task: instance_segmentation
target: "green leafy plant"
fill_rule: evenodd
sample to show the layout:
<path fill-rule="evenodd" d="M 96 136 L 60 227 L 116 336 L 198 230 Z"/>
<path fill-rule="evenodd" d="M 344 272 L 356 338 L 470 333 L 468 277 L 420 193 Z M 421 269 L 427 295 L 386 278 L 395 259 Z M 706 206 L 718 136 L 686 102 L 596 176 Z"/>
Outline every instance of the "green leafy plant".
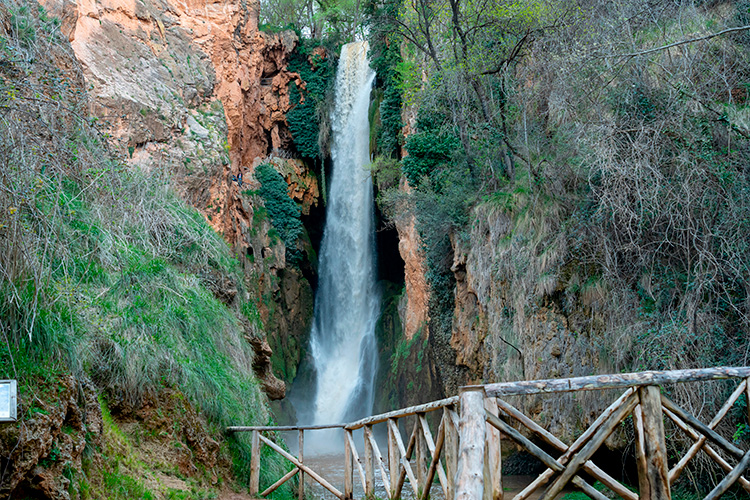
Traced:
<path fill-rule="evenodd" d="M 305 230 L 300 218 L 301 214 L 299 206 L 288 196 L 288 185 L 280 173 L 275 170 L 270 164 L 265 163 L 257 166 L 255 174 L 261 185 L 259 193 L 265 204 L 266 209 L 271 218 L 272 222 L 285 246 L 287 261 L 293 265 L 298 265 L 302 258 L 302 253 L 298 248 L 298 240 Z"/>

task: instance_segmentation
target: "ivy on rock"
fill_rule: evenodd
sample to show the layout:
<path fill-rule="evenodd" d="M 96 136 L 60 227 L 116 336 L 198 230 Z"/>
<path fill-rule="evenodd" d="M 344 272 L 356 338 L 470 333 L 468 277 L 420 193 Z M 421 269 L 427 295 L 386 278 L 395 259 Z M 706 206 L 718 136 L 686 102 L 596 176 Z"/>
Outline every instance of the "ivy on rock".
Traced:
<path fill-rule="evenodd" d="M 288 263 L 298 266 L 302 259 L 302 252 L 297 246 L 298 239 L 305 232 L 300 218 L 301 216 L 300 207 L 288 196 L 288 185 L 283 176 L 268 163 L 263 163 L 256 168 L 255 175 L 261 185 L 259 192 L 264 201 L 266 209 L 271 218 L 274 227 L 277 231 L 286 248 L 286 259 Z"/>
<path fill-rule="evenodd" d="M 290 72 L 296 72 L 305 83 L 304 88 L 299 87 L 294 81 L 290 82 L 290 101 L 292 108 L 286 116 L 295 146 L 302 157 L 313 159 L 327 156 L 326 140 L 321 140 L 328 136 L 327 110 L 330 108 L 336 72 L 336 62 L 329 54 L 331 52 L 314 40 L 303 39 L 290 57 L 288 68 Z"/>

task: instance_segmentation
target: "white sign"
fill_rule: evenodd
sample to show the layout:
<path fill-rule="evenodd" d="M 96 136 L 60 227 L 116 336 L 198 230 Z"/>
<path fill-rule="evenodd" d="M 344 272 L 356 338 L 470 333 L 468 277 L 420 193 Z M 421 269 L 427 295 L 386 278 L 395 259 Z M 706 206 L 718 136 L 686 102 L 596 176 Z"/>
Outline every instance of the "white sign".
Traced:
<path fill-rule="evenodd" d="M 17 384 L 16 380 L 0 380 L 0 422 L 7 422 L 16 421 L 17 417 Z"/>

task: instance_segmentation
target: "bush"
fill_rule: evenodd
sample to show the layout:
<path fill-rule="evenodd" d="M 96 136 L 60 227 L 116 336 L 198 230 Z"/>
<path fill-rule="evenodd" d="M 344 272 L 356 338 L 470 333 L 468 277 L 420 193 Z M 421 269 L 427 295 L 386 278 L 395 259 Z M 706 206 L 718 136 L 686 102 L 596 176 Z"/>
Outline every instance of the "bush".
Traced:
<path fill-rule="evenodd" d="M 460 142 L 458 138 L 451 134 L 429 131 L 415 133 L 409 136 L 405 145 L 408 155 L 402 161 L 403 172 L 411 186 L 418 186 L 424 176 L 429 175 L 438 167 L 452 161 L 454 154 L 460 150 Z"/>
<path fill-rule="evenodd" d="M 275 170 L 270 164 L 264 163 L 257 167 L 255 174 L 261 185 L 259 192 L 264 201 L 266 208 L 277 231 L 286 248 L 286 261 L 293 265 L 299 265 L 303 257 L 302 252 L 298 248 L 298 240 L 305 231 L 300 218 L 301 214 L 299 207 L 288 195 L 288 185 L 280 173 Z"/>

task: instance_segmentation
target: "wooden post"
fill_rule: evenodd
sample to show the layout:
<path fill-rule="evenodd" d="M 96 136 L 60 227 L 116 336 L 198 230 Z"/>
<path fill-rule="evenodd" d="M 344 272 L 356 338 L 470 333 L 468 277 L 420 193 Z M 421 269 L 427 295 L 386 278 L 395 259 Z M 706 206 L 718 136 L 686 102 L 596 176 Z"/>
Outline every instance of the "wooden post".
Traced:
<path fill-rule="evenodd" d="M 454 422 L 455 413 L 451 406 L 444 408 L 445 432 L 445 460 L 447 481 L 448 483 L 447 487 L 448 493 L 446 499 L 451 500 L 455 497 L 455 480 L 457 467 L 458 453 L 458 430 Z"/>
<path fill-rule="evenodd" d="M 416 425 L 418 430 L 416 438 L 416 473 L 418 488 L 421 491 L 429 489 L 430 485 L 426 485 L 427 467 L 426 459 L 428 455 L 428 451 L 421 427 L 423 420 L 421 417 L 425 414 L 418 413 L 416 417 L 417 421 Z"/>
<path fill-rule="evenodd" d="M 485 392 L 482 387 L 462 388 L 460 396 L 459 455 L 455 483 L 455 500 L 478 500 L 483 498 L 483 478 L 486 429 L 486 421 L 484 405 Z"/>
<path fill-rule="evenodd" d="M 257 497 L 259 492 L 260 458 L 260 444 L 259 431 L 255 430 L 252 431 L 251 446 L 251 460 L 250 477 L 249 494 L 253 497 Z"/>
<path fill-rule="evenodd" d="M 503 496 L 501 468 L 501 454 L 500 431 L 488 423 L 486 425 L 487 438 L 486 441 L 484 474 L 485 478 L 485 491 L 484 498 L 490 500 L 502 500 Z M 495 416 L 498 416 L 498 406 L 495 398 L 485 398 L 484 402 L 486 411 Z"/>
<path fill-rule="evenodd" d="M 366 479 L 365 490 L 365 495 L 370 496 L 374 495 L 374 455 L 371 442 L 368 438 L 368 434 L 372 432 L 372 425 L 366 425 L 364 429 L 365 463 L 365 475 Z"/>
<path fill-rule="evenodd" d="M 400 452 L 395 434 L 398 430 L 398 420 L 394 419 L 389 419 L 387 427 L 388 437 L 388 461 L 391 489 L 390 498 L 397 498 L 397 493 L 398 481 L 400 474 Z"/>
<path fill-rule="evenodd" d="M 344 495 L 347 500 L 353 500 L 353 456 L 350 443 L 354 440 L 350 438 L 353 431 L 345 430 L 344 443 L 345 441 L 344 461 Z"/>
<path fill-rule="evenodd" d="M 637 436 L 636 445 L 638 458 L 639 496 L 641 500 L 671 500 L 668 463 L 666 450 L 660 390 L 659 386 L 650 385 L 637 389 L 640 402 L 639 407 L 641 411 L 635 414 Z"/>
<path fill-rule="evenodd" d="M 300 463 L 304 463 L 303 460 L 304 436 L 304 430 L 300 429 L 298 432 L 298 445 L 299 443 L 298 459 Z M 305 475 L 304 471 L 300 469 L 298 492 L 298 500 L 304 500 L 304 489 Z"/>

